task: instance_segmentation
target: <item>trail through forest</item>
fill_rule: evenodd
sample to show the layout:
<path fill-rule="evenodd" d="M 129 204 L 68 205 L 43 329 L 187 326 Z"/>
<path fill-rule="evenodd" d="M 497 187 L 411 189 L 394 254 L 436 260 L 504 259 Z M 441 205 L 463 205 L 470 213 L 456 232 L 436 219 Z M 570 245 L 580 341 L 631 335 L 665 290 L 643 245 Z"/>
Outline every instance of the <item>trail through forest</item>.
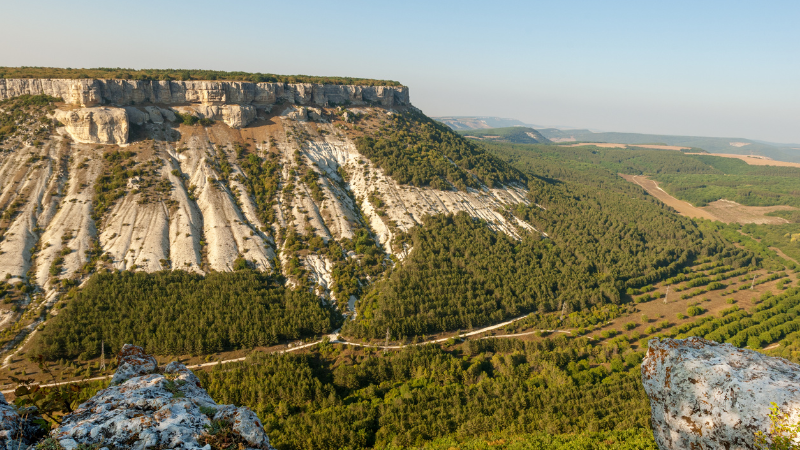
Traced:
<path fill-rule="evenodd" d="M 396 350 L 411 346 L 444 342 L 455 337 L 454 335 L 436 339 L 432 339 L 412 344 L 390 345 L 380 345 L 359 343 L 341 340 L 339 336 L 339 329 L 317 341 L 271 352 L 281 354 L 294 352 L 312 347 L 322 343 L 326 338 L 332 343 L 361 347 L 367 347 L 390 350 L 388 349 Z M 501 328 L 528 317 L 528 315 L 524 315 L 504 322 L 482 328 L 466 333 L 456 335 L 465 339 Z M 186 368 L 193 369 L 200 369 L 217 365 L 244 361 L 247 357 L 241 357 L 233 359 L 190 365 Z M 97 381 L 111 378 L 113 375 L 102 376 L 90 378 L 83 380 L 72 380 L 54 383 L 41 384 L 40 387 L 51 387 L 88 381 Z M 522 333 L 498 335 L 493 337 L 508 338 L 518 336 L 524 336 L 534 334 L 538 332 L 555 332 L 572 334 L 567 330 L 535 330 Z M 5 395 L 12 394 L 14 389 L 0 391 Z"/>

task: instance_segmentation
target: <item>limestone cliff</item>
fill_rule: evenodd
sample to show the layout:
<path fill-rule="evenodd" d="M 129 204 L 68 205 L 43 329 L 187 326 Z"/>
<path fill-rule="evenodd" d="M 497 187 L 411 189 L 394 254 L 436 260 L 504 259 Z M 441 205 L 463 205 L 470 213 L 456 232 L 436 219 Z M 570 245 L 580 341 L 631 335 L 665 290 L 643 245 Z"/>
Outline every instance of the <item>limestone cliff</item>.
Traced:
<path fill-rule="evenodd" d="M 754 448 L 756 431 L 768 432 L 770 428 L 769 417 L 771 402 L 775 402 L 783 411 L 789 413 L 789 423 L 800 422 L 800 367 L 781 358 L 772 358 L 751 350 L 739 349 L 727 344 L 721 344 L 694 337 L 683 340 L 655 339 L 650 341 L 647 355 L 642 364 L 642 379 L 645 390 L 650 398 L 654 436 L 661 449 L 727 449 L 734 450 Z"/>
<path fill-rule="evenodd" d="M 410 108 L 407 88 L 216 82 L 138 82 L 119 80 L 0 80 L 0 98 L 27 93 L 61 96 L 68 102 L 43 111 L 0 144 L 0 278 L 12 283 L 29 282 L 33 291 L 29 302 L 7 313 L 14 317 L 5 324 L 25 334 L 41 320 L 25 311 L 51 307 L 70 286 L 81 283 L 95 270 L 185 270 L 201 273 L 233 270 L 238 260 L 260 271 L 283 273 L 294 286 L 309 280 L 323 300 L 333 302 L 343 311 L 354 309 L 352 298 L 335 299 L 334 262 L 324 252 L 330 239 L 345 245 L 365 230 L 382 248 L 386 264 L 403 259 L 411 249 L 395 245 L 395 237 L 421 223 L 424 215 L 463 212 L 485 220 L 489 226 L 516 238 L 538 231 L 509 212 L 515 204 L 529 204 L 526 187 L 520 183 L 455 190 L 401 185 L 359 152 L 354 142 Z M 290 230 L 315 245 L 299 251 L 285 245 Z M 364 258 L 352 248 L 344 251 L 345 260 Z M 188 125 L 178 114 L 209 120 Z M 288 274 L 291 265 L 303 268 L 301 275 Z M 270 185 L 270 195 L 254 191 Z M 383 206 L 378 208 L 370 199 L 380 198 Z M 348 107 L 330 105 L 350 102 Z"/>
<path fill-rule="evenodd" d="M 0 79 L 0 101 L 24 94 L 36 95 L 44 94 L 63 98 L 67 103 L 86 107 L 100 105 L 113 105 L 122 106 L 144 104 L 180 105 L 184 104 L 223 105 L 229 104 L 252 105 L 264 108 L 283 103 L 324 106 L 332 105 L 367 105 L 378 104 L 385 107 L 390 107 L 410 104 L 408 88 L 403 86 L 363 86 L 277 83 L 259 83 L 216 81 L 146 81 L 103 79 Z"/>

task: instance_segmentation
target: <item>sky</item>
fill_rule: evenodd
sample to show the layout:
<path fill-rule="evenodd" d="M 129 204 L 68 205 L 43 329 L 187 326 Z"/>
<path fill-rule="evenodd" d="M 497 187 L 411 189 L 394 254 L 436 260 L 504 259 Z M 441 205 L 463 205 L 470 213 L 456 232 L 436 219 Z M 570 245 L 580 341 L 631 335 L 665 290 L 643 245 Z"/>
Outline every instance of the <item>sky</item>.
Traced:
<path fill-rule="evenodd" d="M 28 0 L 5 3 L 0 21 L 0 66 L 190 68 L 287 74 L 348 76 L 397 80 L 410 87 L 411 102 L 430 116 L 477 115 L 506 117 L 546 126 L 566 126 L 608 131 L 735 137 L 800 144 L 800 2 L 794 1 L 554 1 L 314 1 L 149 1 L 123 2 Z"/>

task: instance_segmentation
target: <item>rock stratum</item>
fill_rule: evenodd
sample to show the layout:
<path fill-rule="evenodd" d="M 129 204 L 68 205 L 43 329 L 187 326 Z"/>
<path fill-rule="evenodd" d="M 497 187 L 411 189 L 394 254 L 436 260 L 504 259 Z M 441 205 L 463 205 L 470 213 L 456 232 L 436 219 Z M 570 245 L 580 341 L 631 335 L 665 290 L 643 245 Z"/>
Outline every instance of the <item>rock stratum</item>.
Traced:
<path fill-rule="evenodd" d="M 274 83 L 204 82 L 147 82 L 120 80 L 0 80 L 0 100 L 26 94 L 61 96 L 64 100 L 16 122 L 16 131 L 0 143 L 0 277 L 10 283 L 28 282 L 33 290 L 22 307 L 1 311 L 0 328 L 16 325 L 22 335 L 30 331 L 31 322 L 18 326 L 24 311 L 50 307 L 68 287 L 81 283 L 97 268 L 140 271 L 183 270 L 203 274 L 212 271 L 231 271 L 239 259 L 260 271 L 285 274 L 290 285 L 298 284 L 288 268 L 299 261 L 321 298 L 336 302 L 342 310 L 352 309 L 353 299 L 335 299 L 331 293 L 333 262 L 321 251 L 295 252 L 284 245 L 289 231 L 324 242 L 351 240 L 365 229 L 383 249 L 386 256 L 402 260 L 411 249 L 395 243 L 394 238 L 421 223 L 425 215 L 464 212 L 515 238 L 537 230 L 508 212 L 511 206 L 529 202 L 524 184 L 448 190 L 402 185 L 357 150 L 356 139 L 377 132 L 381 124 L 410 109 L 406 87 L 301 85 Z M 273 185 L 273 197 L 266 202 L 251 190 L 254 185 Z M 251 157 L 272 172 L 253 175 Z M 184 116 L 209 120 L 204 123 L 186 124 Z M 363 258 L 361 254 L 349 252 L 347 258 Z"/>
<path fill-rule="evenodd" d="M 725 449 L 734 450 L 755 448 L 755 432 L 768 433 L 771 427 L 769 415 L 772 402 L 776 403 L 782 412 L 789 414 L 787 423 L 798 423 L 800 419 L 800 366 L 780 358 L 769 357 L 757 352 L 694 337 L 682 340 L 650 340 L 648 353 L 642 364 L 642 382 L 651 402 L 653 435 L 661 449 Z"/>
<path fill-rule="evenodd" d="M 143 104 L 183 105 L 188 104 L 215 105 L 238 104 L 265 108 L 282 103 L 319 106 L 352 105 L 378 105 L 389 107 L 410 104 L 408 88 L 404 86 L 369 86 L 273 83 L 257 83 L 226 81 L 147 81 L 104 79 L 0 79 L 0 101 L 22 95 L 48 95 L 61 98 L 68 104 L 86 107 L 101 105 L 125 106 Z"/>
<path fill-rule="evenodd" d="M 138 347 L 126 344 L 118 356 L 118 368 L 109 387 L 99 392 L 62 419 L 62 423 L 50 433 L 49 439 L 58 443 L 63 449 L 90 448 L 140 449 L 146 448 L 195 449 L 210 449 L 217 433 L 224 429 L 228 440 L 238 448 L 272 450 L 261 422 L 249 408 L 216 404 L 202 387 L 198 378 L 181 363 L 173 362 L 162 368 L 158 367 L 154 358 Z M 27 449 L 41 433 L 20 424 L 25 421 L 0 395 L 0 448 Z"/>

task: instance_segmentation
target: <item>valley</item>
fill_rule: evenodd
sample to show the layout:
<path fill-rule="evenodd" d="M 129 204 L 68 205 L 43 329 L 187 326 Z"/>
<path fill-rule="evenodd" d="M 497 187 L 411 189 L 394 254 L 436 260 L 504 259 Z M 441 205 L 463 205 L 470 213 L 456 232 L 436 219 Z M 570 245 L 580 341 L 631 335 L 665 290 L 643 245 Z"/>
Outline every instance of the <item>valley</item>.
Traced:
<path fill-rule="evenodd" d="M 524 130 L 455 133 L 412 106 L 405 86 L 371 80 L 362 85 L 299 83 L 276 80 L 203 81 L 69 79 L 0 81 L 0 116 L 4 121 L 0 159 L 0 263 L 4 393 L 12 400 L 19 379 L 49 385 L 50 393 L 73 388 L 76 403 L 102 389 L 117 366 L 113 356 L 126 342 L 140 345 L 161 364 L 176 359 L 193 368 L 214 401 L 248 406 L 256 413 L 277 449 L 396 448 L 474 445 L 481 449 L 493 442 L 562 442 L 564 447 L 604 439 L 617 443 L 608 448 L 655 448 L 639 365 L 652 338 L 698 336 L 799 361 L 798 282 L 797 167 L 750 166 L 741 160 L 681 152 L 662 146 L 557 145 Z"/>

